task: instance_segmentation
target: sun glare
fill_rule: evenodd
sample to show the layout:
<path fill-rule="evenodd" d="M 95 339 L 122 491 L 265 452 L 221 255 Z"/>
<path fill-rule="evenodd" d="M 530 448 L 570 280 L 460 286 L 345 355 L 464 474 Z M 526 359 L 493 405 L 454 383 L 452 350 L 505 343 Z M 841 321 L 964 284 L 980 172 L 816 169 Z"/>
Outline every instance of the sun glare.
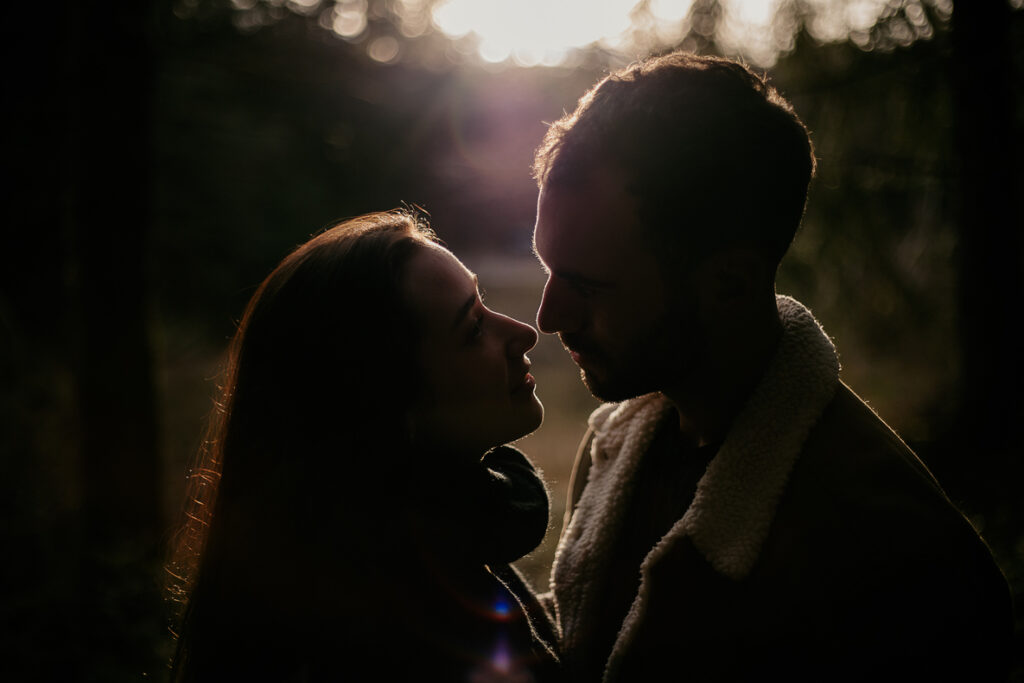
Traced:
<path fill-rule="evenodd" d="M 473 32 L 479 42 L 478 51 L 481 57 L 490 62 L 514 61 L 522 65 L 554 65 L 562 62 L 570 50 L 617 38 L 631 28 L 630 13 L 637 0 L 610 0 L 596 1 L 578 0 L 559 2 L 548 0 L 448 0 L 435 6 L 433 17 L 435 24 L 450 37 L 460 37 Z"/>
<path fill-rule="evenodd" d="M 675 45 L 689 30 L 695 0 L 442 0 L 433 6 L 431 20 L 435 27 L 453 39 L 470 38 L 480 59 L 493 63 L 511 62 L 523 66 L 563 64 L 575 50 L 596 45 L 628 57 Z M 715 41 L 728 53 L 741 56 L 762 67 L 768 67 L 793 48 L 798 25 L 791 12 L 779 11 L 788 5 L 784 0 L 720 0 L 721 16 L 715 29 Z M 883 15 L 890 0 L 804 0 L 803 6 L 808 9 L 807 30 L 823 43 L 857 37 Z M 922 1 L 941 9 L 950 0 L 906 0 L 908 11 L 920 8 Z M 404 4 L 419 3 L 423 0 L 402 0 Z"/>
<path fill-rule="evenodd" d="M 346 41 L 363 46 L 370 59 L 390 65 L 419 53 L 406 43 L 437 31 L 450 39 L 449 57 L 457 62 L 468 56 L 487 63 L 526 66 L 570 66 L 594 46 L 627 62 L 639 56 L 688 45 L 693 38 L 712 40 L 720 52 L 768 69 L 794 48 L 801 29 L 821 44 L 849 40 L 866 50 L 905 46 L 934 35 L 932 21 L 949 22 L 954 0 L 718 0 L 714 3 L 691 0 L 263 0 L 229 0 L 236 11 L 232 21 L 243 31 L 253 31 L 275 22 L 286 9 L 308 16 L 316 14 L 318 23 Z M 195 6 L 198 0 L 184 0 L 176 5 L 176 14 Z M 1006 0 L 1014 8 L 1024 7 L 1024 0 Z M 380 28 L 389 19 L 393 32 Z"/>

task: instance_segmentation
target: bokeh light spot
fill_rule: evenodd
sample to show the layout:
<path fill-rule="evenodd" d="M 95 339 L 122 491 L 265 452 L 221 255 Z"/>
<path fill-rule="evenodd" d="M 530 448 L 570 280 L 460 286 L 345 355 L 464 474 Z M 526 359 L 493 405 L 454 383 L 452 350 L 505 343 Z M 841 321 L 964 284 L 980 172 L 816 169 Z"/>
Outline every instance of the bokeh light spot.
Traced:
<path fill-rule="evenodd" d="M 383 63 L 393 63 L 397 58 L 400 51 L 400 46 L 398 41 L 392 36 L 383 36 L 373 40 L 370 44 L 367 51 L 368 55 L 375 61 Z"/>
<path fill-rule="evenodd" d="M 357 0 L 353 2 L 343 2 L 336 5 L 334 11 L 334 18 L 332 24 L 332 30 L 338 35 L 344 38 L 351 39 L 358 37 L 367 27 L 367 5 L 366 0 Z"/>
<path fill-rule="evenodd" d="M 298 14 L 309 15 L 315 12 L 320 6 L 322 0 L 287 0 L 287 7 Z"/>

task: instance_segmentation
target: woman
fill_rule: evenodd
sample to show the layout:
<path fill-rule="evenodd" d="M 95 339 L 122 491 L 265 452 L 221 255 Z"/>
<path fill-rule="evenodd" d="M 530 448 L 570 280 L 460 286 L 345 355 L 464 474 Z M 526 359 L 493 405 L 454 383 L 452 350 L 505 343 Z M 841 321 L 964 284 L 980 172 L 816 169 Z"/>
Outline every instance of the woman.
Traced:
<path fill-rule="evenodd" d="M 232 344 L 221 396 L 191 480 L 188 514 L 169 567 L 180 612 L 172 673 L 175 681 L 236 680 L 314 681 L 332 680 L 548 681 L 557 675 L 553 630 L 528 586 L 508 564 L 538 546 L 547 527 L 548 501 L 544 486 L 522 453 L 503 445 L 536 429 L 544 417 L 525 354 L 538 341 L 534 328 L 489 310 L 480 299 L 475 278 L 414 214 L 399 210 L 351 219 L 302 244 L 269 275 L 252 297 Z"/>

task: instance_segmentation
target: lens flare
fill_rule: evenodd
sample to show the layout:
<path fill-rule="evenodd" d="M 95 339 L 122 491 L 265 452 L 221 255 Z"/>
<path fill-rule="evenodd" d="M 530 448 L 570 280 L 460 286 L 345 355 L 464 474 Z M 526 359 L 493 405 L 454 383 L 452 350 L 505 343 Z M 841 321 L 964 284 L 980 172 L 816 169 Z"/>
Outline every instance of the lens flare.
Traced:
<path fill-rule="evenodd" d="M 495 614 L 500 618 L 504 618 L 509 616 L 511 612 L 511 603 L 503 596 L 499 596 L 495 602 L 493 609 Z"/>

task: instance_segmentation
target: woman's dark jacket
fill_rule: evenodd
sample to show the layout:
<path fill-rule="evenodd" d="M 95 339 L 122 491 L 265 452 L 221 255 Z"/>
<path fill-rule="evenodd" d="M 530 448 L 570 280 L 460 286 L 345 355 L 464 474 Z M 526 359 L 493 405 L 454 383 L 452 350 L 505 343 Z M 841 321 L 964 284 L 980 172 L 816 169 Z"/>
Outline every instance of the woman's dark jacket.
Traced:
<path fill-rule="evenodd" d="M 478 465 L 464 468 L 444 467 L 425 459 L 426 464 L 409 495 L 409 527 L 414 545 L 408 549 L 411 578 L 385 602 L 390 613 L 382 626 L 393 634 L 380 642 L 386 644 L 384 653 L 398 675 L 390 680 L 487 681 L 552 681 L 557 675 L 556 640 L 554 629 L 530 586 L 510 564 L 534 549 L 542 541 L 548 525 L 549 504 L 546 489 L 528 460 L 518 450 L 506 446 L 490 451 Z M 371 662 L 371 669 L 387 674 Z"/>
<path fill-rule="evenodd" d="M 337 486 L 337 493 L 324 510 L 344 518 L 339 522 L 316 524 L 308 536 L 297 530 L 291 550 L 275 547 L 248 559 L 237 576 L 214 580 L 218 595 L 206 595 L 193 610 L 186 664 L 175 672 L 175 681 L 273 681 L 277 682 L 400 681 L 543 683 L 558 680 L 555 630 L 528 584 L 509 564 L 538 546 L 547 530 L 549 503 L 545 486 L 523 454 L 510 447 L 499 447 L 475 462 L 456 462 L 446 454 L 414 453 L 405 470 L 391 481 L 334 482 L 325 476 L 325 486 Z M 322 538 L 325 529 L 336 530 L 340 538 Z"/>

